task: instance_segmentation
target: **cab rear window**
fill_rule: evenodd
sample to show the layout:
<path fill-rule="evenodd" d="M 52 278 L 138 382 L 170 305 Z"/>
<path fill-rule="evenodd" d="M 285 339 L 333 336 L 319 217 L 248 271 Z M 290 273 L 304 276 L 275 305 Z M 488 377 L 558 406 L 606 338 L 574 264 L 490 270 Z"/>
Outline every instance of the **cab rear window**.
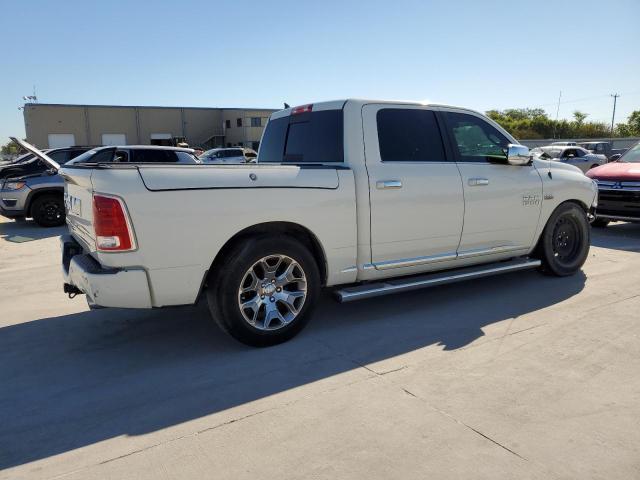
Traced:
<path fill-rule="evenodd" d="M 292 115 L 272 120 L 268 123 L 260 145 L 258 156 L 258 162 L 285 163 L 322 163 L 343 162 L 344 158 L 343 147 L 343 110 L 324 110 L 326 111 L 309 112 Z"/>

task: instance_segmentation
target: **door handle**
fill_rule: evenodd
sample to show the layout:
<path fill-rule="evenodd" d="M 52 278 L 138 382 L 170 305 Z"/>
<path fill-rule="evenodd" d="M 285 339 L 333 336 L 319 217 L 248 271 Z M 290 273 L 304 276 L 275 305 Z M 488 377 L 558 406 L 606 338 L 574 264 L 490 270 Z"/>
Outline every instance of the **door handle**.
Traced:
<path fill-rule="evenodd" d="M 376 188 L 379 189 L 398 189 L 402 188 L 402 182 L 399 180 L 387 180 L 385 181 L 377 181 L 376 184 Z"/>
<path fill-rule="evenodd" d="M 469 186 L 484 186 L 489 185 L 489 179 L 485 178 L 469 178 L 468 183 Z"/>

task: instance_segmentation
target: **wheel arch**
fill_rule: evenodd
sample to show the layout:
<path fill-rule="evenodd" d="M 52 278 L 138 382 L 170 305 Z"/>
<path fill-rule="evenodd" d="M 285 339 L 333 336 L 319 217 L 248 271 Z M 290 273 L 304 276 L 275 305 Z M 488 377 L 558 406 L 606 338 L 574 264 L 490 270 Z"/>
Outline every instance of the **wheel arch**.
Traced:
<path fill-rule="evenodd" d="M 275 221 L 256 224 L 245 228 L 229 238 L 218 252 L 213 260 L 209 269 L 205 274 L 198 297 L 202 294 L 205 286 L 210 275 L 217 271 L 219 266 L 229 251 L 243 241 L 257 235 L 287 235 L 301 242 L 310 252 L 316 261 L 320 274 L 322 285 L 326 284 L 328 273 L 328 268 L 325 250 L 318 238 L 311 230 L 304 226 L 297 223 L 280 221 Z"/>
<path fill-rule="evenodd" d="M 51 194 L 59 194 L 62 198 L 64 194 L 64 187 L 48 187 L 46 188 L 41 188 L 32 190 L 27 198 L 25 207 L 25 211 L 27 216 L 32 216 L 32 206 L 35 200 L 40 197 L 44 195 Z"/>
<path fill-rule="evenodd" d="M 589 207 L 582 201 L 578 199 L 567 199 L 557 204 L 549 214 L 545 220 L 545 223 L 541 227 L 537 233 L 537 237 L 534 243 L 533 253 L 537 251 L 539 247 L 541 239 L 549 221 L 555 212 L 562 206 L 566 204 L 573 204 L 579 206 L 587 215 L 589 212 Z"/>

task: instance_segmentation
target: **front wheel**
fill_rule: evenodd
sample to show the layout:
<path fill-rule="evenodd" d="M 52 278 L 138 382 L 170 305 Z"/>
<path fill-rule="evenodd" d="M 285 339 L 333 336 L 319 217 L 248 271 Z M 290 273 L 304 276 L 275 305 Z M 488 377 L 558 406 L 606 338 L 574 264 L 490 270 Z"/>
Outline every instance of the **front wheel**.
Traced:
<path fill-rule="evenodd" d="M 207 288 L 207 300 L 212 317 L 222 329 L 244 344 L 260 347 L 270 346 L 289 340 L 300 332 L 308 322 L 320 291 L 320 274 L 314 258 L 305 247 L 291 237 L 284 235 L 278 237 L 265 236 L 247 240 L 233 249 L 216 269 Z"/>
<path fill-rule="evenodd" d="M 40 196 L 34 200 L 31 209 L 31 214 L 35 222 L 42 227 L 53 227 L 63 225 L 65 222 L 65 212 L 62 195 L 46 194 Z"/>
<path fill-rule="evenodd" d="M 585 211 L 577 205 L 572 203 L 566 203 L 559 206 L 550 217 L 540 238 L 537 250 L 537 255 L 542 262 L 542 271 L 555 276 L 566 276 L 571 275 L 578 271 L 586 261 L 590 245 L 590 232 L 589 223 Z"/>

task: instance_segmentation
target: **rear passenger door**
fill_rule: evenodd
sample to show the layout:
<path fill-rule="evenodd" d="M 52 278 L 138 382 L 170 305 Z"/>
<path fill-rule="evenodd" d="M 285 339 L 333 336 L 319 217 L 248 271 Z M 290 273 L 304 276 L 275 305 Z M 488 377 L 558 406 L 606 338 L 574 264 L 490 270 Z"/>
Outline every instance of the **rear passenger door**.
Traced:
<path fill-rule="evenodd" d="M 422 106 L 383 104 L 368 104 L 362 109 L 366 163 L 369 179 L 371 227 L 371 251 L 372 267 L 379 270 L 412 268 L 406 273 L 431 269 L 442 262 L 455 260 L 457 248 L 461 237 L 464 208 L 463 192 L 460 174 L 455 163 L 447 158 L 440 127 L 435 111 Z"/>
<path fill-rule="evenodd" d="M 517 166 L 507 164 L 505 153 L 510 140 L 482 116 L 465 111 L 442 111 L 447 128 L 447 132 L 462 178 L 465 201 L 464 226 L 458 253 L 458 259 L 482 256 L 508 257 L 511 252 L 528 249 L 532 244 L 539 218 L 542 200 L 542 181 L 538 172 L 533 165 Z"/>

